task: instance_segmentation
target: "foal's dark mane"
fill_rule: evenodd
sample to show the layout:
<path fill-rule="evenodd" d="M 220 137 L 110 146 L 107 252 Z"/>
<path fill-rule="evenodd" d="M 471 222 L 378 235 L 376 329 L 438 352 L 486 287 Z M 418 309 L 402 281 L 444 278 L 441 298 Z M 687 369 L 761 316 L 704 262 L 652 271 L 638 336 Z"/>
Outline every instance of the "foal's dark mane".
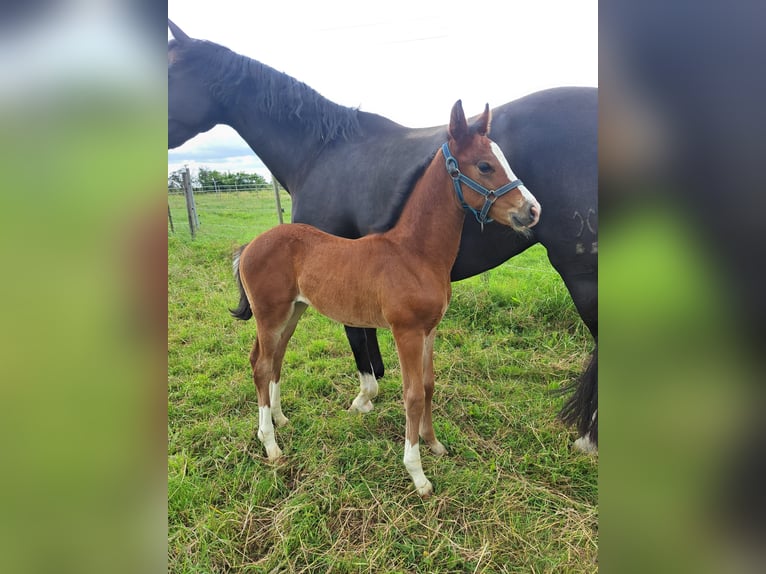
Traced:
<path fill-rule="evenodd" d="M 361 133 L 357 109 L 339 105 L 327 99 L 310 87 L 292 77 L 258 61 L 236 53 L 220 45 L 203 40 L 191 40 L 180 42 L 172 38 L 168 44 L 168 51 L 178 50 L 178 60 L 209 71 L 209 88 L 215 99 L 225 108 L 239 105 L 246 101 L 275 120 L 297 120 L 310 131 L 312 137 L 328 142 L 339 138 L 348 139 Z"/>

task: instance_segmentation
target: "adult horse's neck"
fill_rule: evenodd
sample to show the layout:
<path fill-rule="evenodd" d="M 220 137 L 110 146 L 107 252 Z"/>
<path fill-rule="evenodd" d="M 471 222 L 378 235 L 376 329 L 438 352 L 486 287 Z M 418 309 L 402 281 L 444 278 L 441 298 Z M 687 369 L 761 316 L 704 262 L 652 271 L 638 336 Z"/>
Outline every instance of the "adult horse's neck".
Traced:
<path fill-rule="evenodd" d="M 209 89 L 222 110 L 220 122 L 230 126 L 243 138 L 274 175 L 289 191 L 297 187 L 325 145 L 337 138 L 348 138 L 360 133 L 358 110 L 341 106 L 325 98 L 305 84 L 260 62 L 235 53 L 216 45 L 212 46 L 226 51 L 217 53 L 218 63 L 208 68 L 210 74 Z"/>
<path fill-rule="evenodd" d="M 429 265 L 442 270 L 448 276 L 457 256 L 464 222 L 465 214 L 455 195 L 452 180 L 446 170 L 444 158 L 439 150 L 434 160 L 430 162 L 424 174 L 416 184 L 404 207 L 397 224 L 384 234 L 412 251 L 425 255 L 429 260 Z"/>

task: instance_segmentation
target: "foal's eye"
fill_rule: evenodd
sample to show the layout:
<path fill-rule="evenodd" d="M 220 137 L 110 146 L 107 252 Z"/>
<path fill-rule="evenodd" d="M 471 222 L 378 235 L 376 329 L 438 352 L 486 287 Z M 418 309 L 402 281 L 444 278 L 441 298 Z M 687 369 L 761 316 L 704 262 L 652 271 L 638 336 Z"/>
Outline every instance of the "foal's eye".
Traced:
<path fill-rule="evenodd" d="M 492 166 L 488 163 L 483 161 L 477 164 L 477 166 L 480 172 L 481 173 L 485 175 L 490 174 L 493 170 Z"/>

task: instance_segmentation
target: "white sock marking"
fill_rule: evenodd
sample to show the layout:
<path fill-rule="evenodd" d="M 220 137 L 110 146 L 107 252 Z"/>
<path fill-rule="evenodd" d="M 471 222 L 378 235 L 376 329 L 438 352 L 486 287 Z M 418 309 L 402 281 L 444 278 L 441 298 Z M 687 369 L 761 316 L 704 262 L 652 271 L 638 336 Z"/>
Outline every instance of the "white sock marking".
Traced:
<path fill-rule="evenodd" d="M 598 448 L 597 444 L 592 441 L 588 432 L 586 434 L 579 438 L 574 442 L 574 448 L 582 452 L 587 453 L 598 453 Z M 596 409 L 593 414 L 591 418 L 591 422 L 595 421 L 598 414 L 598 409 Z"/>
<path fill-rule="evenodd" d="M 576 440 L 574 443 L 574 448 L 584 453 L 597 453 L 598 449 L 597 445 L 591 441 L 588 435 L 584 435 Z"/>
<path fill-rule="evenodd" d="M 269 460 L 273 461 L 280 457 L 282 453 L 275 441 L 275 436 L 270 406 L 259 406 L 259 424 L 258 437 L 264 446 Z"/>
<path fill-rule="evenodd" d="M 269 390 L 271 409 L 271 414 L 274 422 L 278 427 L 282 426 L 288 422 L 288 420 L 283 413 L 281 406 L 280 387 L 280 383 L 273 381 L 269 383 Z"/>
<path fill-rule="evenodd" d="M 364 413 L 370 412 L 373 408 L 372 400 L 378 395 L 378 384 L 374 375 L 370 373 L 363 373 L 359 372 L 360 386 L 360 392 L 353 401 L 349 410 L 355 410 Z"/>
<path fill-rule="evenodd" d="M 411 477 L 418 493 L 423 496 L 430 494 L 432 491 L 432 485 L 423 472 L 420 455 L 419 443 L 413 446 L 407 438 L 405 441 L 405 448 L 403 462 Z"/>

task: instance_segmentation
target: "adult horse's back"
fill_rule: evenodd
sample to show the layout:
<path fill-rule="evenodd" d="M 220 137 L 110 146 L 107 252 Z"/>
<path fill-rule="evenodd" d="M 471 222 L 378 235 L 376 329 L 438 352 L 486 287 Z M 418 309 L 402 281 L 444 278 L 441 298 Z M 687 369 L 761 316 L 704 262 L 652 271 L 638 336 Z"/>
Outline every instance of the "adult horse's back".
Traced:
<path fill-rule="evenodd" d="M 236 130 L 292 196 L 292 221 L 310 224 L 335 235 L 354 238 L 393 227 L 427 157 L 447 138 L 447 126 L 411 129 L 381 116 L 337 105 L 304 84 L 265 65 L 210 42 L 193 39 L 169 22 L 174 38 L 168 45 L 168 147 L 175 147 L 222 122 Z M 584 322 L 597 340 L 597 89 L 572 87 L 543 90 L 493 109 L 492 136 L 512 163 L 517 174 L 535 193 L 544 213 L 528 238 L 512 234 L 496 223 L 482 224 L 470 216 L 464 226 L 459 253 L 451 274 L 452 281 L 466 278 L 495 267 L 539 241 L 546 247 L 550 261 L 562 277 Z M 597 442 L 597 373 L 595 352 L 591 363 L 561 414 L 565 421 L 576 424 L 582 437 L 577 446 L 586 447 Z M 374 329 L 346 328 L 359 371 L 362 390 L 384 372 Z"/>

